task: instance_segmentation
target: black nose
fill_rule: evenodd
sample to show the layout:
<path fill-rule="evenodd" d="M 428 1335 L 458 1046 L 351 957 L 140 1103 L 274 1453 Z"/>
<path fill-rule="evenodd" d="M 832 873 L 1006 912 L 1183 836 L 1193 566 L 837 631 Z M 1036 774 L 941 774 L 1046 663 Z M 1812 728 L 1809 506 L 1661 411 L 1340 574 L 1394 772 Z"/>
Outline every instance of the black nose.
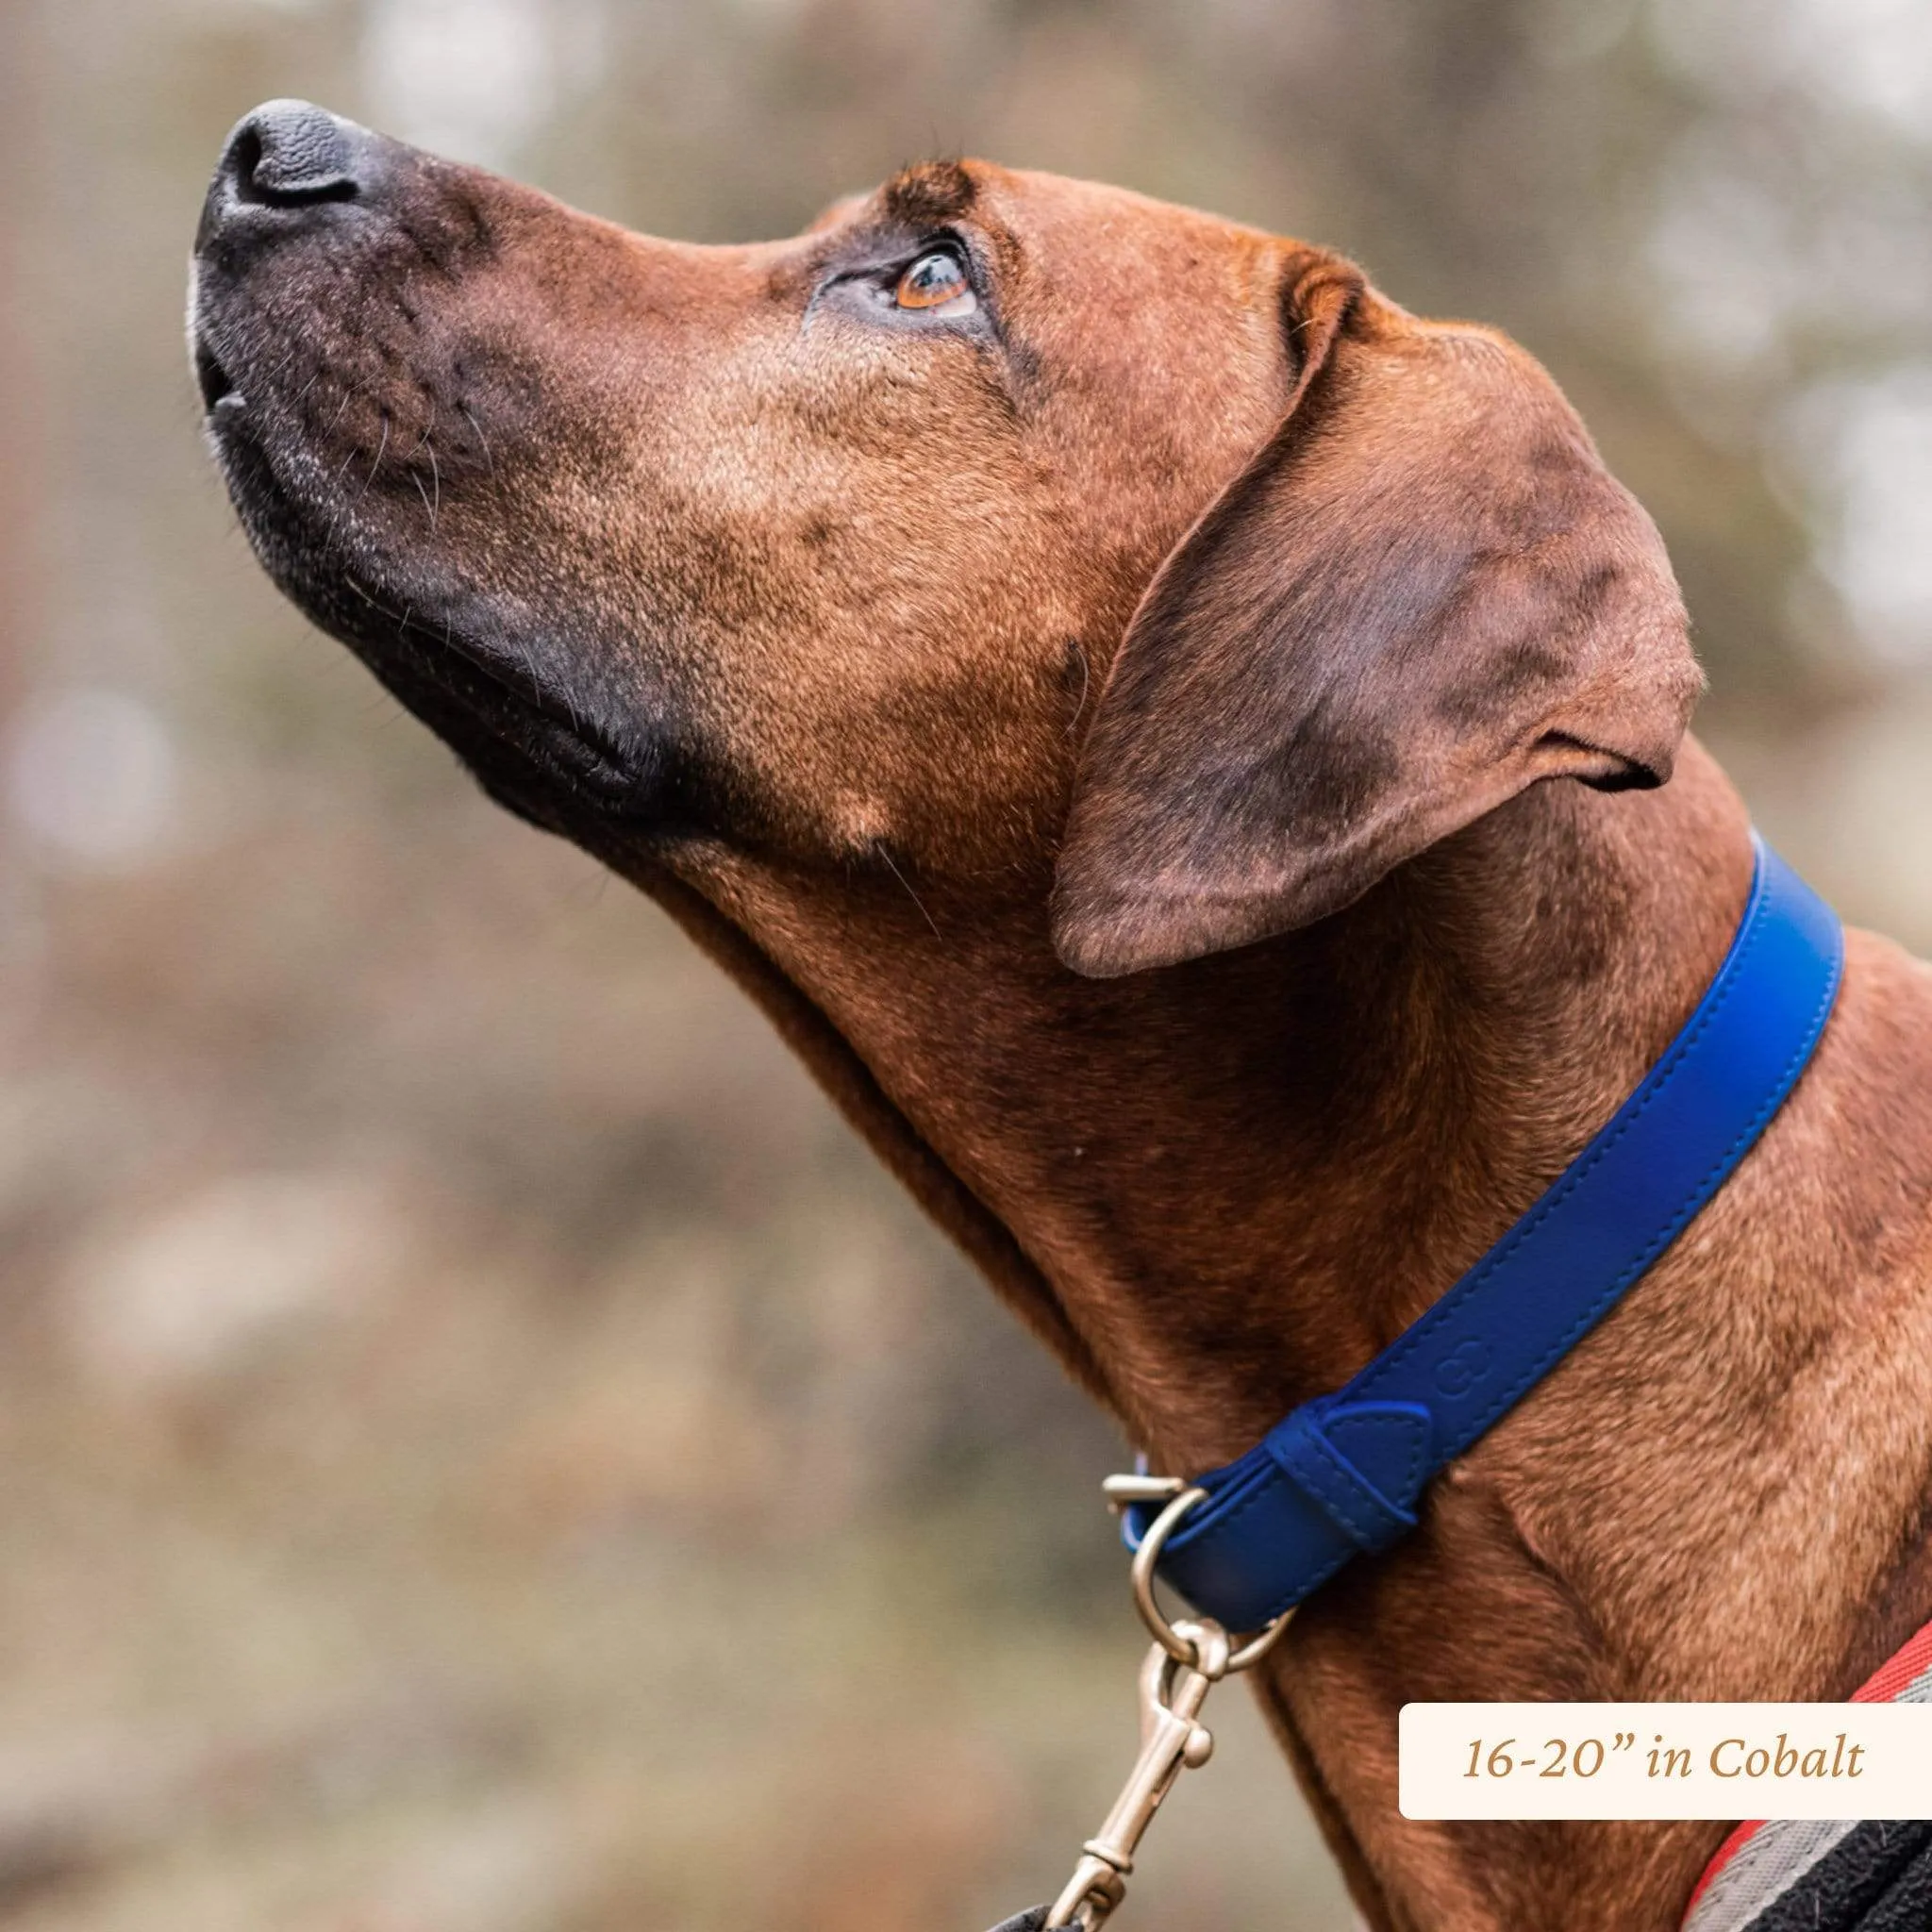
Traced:
<path fill-rule="evenodd" d="M 217 188 L 225 185 L 238 202 L 291 209 L 320 202 L 355 199 L 366 184 L 358 178 L 358 161 L 363 150 L 362 130 L 309 102 L 284 99 L 264 103 L 244 118 L 231 134 L 217 173 Z"/>

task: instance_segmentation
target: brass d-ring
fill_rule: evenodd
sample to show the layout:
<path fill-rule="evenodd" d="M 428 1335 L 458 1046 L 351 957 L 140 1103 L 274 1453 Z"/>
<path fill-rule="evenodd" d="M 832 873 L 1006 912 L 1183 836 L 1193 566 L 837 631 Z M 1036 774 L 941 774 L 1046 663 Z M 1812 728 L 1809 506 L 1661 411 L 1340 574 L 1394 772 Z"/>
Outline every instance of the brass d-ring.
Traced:
<path fill-rule="evenodd" d="M 1155 1573 L 1158 1558 L 1170 1536 L 1187 1515 L 1208 1496 L 1205 1489 L 1195 1486 L 1182 1490 L 1168 1502 L 1145 1532 L 1134 1553 L 1130 1572 L 1135 1607 L 1145 1627 L 1171 1657 L 1191 1668 L 1198 1667 L 1197 1644 L 1164 1615 L 1155 1594 Z M 1285 1630 L 1293 1613 L 1291 1607 L 1270 1622 L 1229 1655 L 1225 1669 L 1229 1674 L 1248 1668 L 1270 1651 Z"/>

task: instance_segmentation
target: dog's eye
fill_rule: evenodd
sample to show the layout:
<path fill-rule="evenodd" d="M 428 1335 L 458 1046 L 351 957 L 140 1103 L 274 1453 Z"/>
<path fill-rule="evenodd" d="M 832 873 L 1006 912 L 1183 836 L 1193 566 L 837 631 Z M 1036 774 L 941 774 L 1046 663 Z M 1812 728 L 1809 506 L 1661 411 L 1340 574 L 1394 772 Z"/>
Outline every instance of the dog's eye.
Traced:
<path fill-rule="evenodd" d="M 948 250 L 933 250 L 920 257 L 901 275 L 894 291 L 895 304 L 903 309 L 962 315 L 974 312 L 978 303 L 959 259 Z"/>

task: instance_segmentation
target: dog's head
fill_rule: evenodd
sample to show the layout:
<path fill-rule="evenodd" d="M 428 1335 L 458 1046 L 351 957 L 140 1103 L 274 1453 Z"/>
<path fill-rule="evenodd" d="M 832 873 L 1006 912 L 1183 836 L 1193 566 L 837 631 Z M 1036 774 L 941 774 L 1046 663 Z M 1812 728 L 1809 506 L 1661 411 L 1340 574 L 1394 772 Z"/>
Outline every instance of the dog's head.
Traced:
<path fill-rule="evenodd" d="M 1661 544 L 1541 370 L 1490 331 L 1418 323 L 1334 255 L 1113 189 L 970 162 L 916 167 L 781 243 L 701 248 L 636 236 L 491 175 L 428 157 L 299 103 L 274 103 L 245 119 L 224 153 L 196 238 L 192 342 L 214 446 L 258 553 L 280 585 L 443 736 L 505 804 L 605 851 L 627 843 L 692 876 L 719 851 L 842 872 L 882 863 L 936 878 L 1036 877 L 1064 960 L 1112 974 L 1242 943 L 1324 916 L 1422 848 L 1543 777 L 1617 788 L 1664 779 L 1698 682 Z"/>

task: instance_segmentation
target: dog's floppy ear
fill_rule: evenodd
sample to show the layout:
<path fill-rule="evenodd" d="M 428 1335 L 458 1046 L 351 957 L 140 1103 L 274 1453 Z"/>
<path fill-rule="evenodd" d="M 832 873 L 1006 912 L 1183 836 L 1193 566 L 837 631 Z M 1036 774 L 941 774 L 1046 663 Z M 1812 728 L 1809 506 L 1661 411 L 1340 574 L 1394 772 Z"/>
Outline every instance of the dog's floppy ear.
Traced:
<path fill-rule="evenodd" d="M 1607 790 L 1664 783 L 1700 684 L 1677 588 L 1655 526 L 1603 466 L 1587 433 L 1550 378 L 1522 350 L 1481 327 L 1422 323 L 1374 294 L 1348 262 L 1308 250 L 1287 258 L 1283 304 L 1297 371 L 1283 418 L 1269 441 L 1165 560 L 1143 597 L 1110 672 L 1083 750 L 1054 894 L 1055 941 L 1064 962 L 1088 975 L 1114 975 L 1241 945 L 1317 920 L 1353 901 L 1392 868 L 1541 779 L 1567 776 Z"/>

